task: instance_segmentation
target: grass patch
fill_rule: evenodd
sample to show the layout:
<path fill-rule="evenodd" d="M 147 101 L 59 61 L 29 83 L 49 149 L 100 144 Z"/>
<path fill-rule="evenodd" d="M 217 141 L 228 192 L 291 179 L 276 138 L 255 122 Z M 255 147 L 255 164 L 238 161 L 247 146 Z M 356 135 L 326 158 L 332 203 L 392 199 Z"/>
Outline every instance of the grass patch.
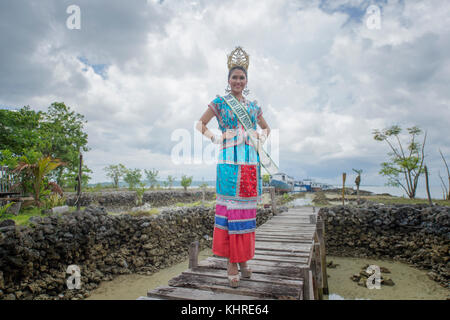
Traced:
<path fill-rule="evenodd" d="M 147 216 L 156 215 L 160 213 L 159 209 L 157 208 L 152 208 L 152 209 L 144 211 L 141 211 L 127 212 L 124 214 L 130 214 L 132 216 L 138 217 L 143 216 Z"/>
<path fill-rule="evenodd" d="M 174 205 L 176 207 L 192 207 L 201 206 L 202 204 L 202 201 L 195 201 L 197 202 L 193 202 L 185 203 L 179 202 Z M 207 207 L 211 207 L 215 205 L 215 200 L 213 201 L 208 201 L 204 200 L 206 201 L 203 204 L 203 205 Z"/>
<path fill-rule="evenodd" d="M 400 204 L 407 205 L 424 204 L 428 204 L 428 199 L 411 199 L 403 197 L 399 197 L 386 195 L 360 195 L 361 200 L 366 200 L 375 203 L 380 203 L 386 205 L 391 205 Z M 319 200 L 323 200 L 332 201 L 333 203 L 326 204 L 325 201 L 320 201 L 317 203 L 313 201 L 318 207 L 330 206 L 335 205 L 342 205 L 341 195 L 333 193 L 325 193 L 326 197 L 324 200 L 323 196 L 316 192 L 315 197 L 319 196 Z M 440 206 L 450 206 L 450 200 L 444 200 L 432 199 L 433 204 L 436 204 Z M 345 204 L 350 206 L 349 200 L 356 200 L 358 196 L 354 195 L 345 195 Z M 335 202 L 339 201 L 339 203 Z"/>
<path fill-rule="evenodd" d="M 17 215 L 9 214 L 4 214 L 0 216 L 0 221 L 9 219 L 14 220 L 16 225 L 23 225 L 27 226 L 30 225 L 29 220 L 32 217 L 47 217 L 50 215 L 42 213 L 42 208 L 39 208 L 34 206 L 30 206 L 20 210 L 20 211 Z M 72 212 L 76 211 L 76 207 L 69 207 L 69 212 Z M 81 205 L 80 210 L 84 210 L 86 208 L 82 206 Z"/>

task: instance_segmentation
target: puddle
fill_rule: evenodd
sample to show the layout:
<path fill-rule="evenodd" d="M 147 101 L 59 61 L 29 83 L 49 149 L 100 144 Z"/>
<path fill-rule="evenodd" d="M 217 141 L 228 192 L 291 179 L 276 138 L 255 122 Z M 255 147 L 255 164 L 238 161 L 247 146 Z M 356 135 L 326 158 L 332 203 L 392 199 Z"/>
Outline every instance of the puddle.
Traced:
<path fill-rule="evenodd" d="M 305 193 L 304 197 L 297 198 L 285 204 L 288 207 L 306 206 L 310 206 L 313 205 L 312 200 L 314 199 L 314 195 L 310 193 Z"/>
<path fill-rule="evenodd" d="M 338 264 L 337 268 L 327 268 L 328 277 L 329 295 L 324 296 L 325 299 L 334 300 L 353 300 L 357 299 L 384 300 L 444 300 L 450 297 L 450 290 L 441 286 L 436 282 L 428 278 L 426 270 L 419 270 L 404 263 L 399 262 L 359 258 L 327 256 L 327 263 L 333 260 L 333 264 Z M 387 268 L 392 273 L 381 273 L 381 276 L 386 276 L 392 279 L 395 284 L 394 286 L 389 286 L 381 285 L 380 289 L 370 289 L 360 286 L 349 278 L 354 274 L 359 273 L 366 264 L 375 265 Z"/>

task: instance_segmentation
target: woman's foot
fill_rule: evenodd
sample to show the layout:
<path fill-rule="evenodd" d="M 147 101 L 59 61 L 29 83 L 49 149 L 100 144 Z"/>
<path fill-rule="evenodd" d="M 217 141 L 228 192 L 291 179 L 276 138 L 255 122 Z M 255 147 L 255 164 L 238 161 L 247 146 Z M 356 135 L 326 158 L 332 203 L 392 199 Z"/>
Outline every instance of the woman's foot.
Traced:
<path fill-rule="evenodd" d="M 229 283 L 230 287 L 236 288 L 239 286 L 239 282 L 240 278 L 239 277 L 239 273 L 238 268 L 236 263 L 228 263 L 228 267 L 227 270 Z"/>
<path fill-rule="evenodd" d="M 252 274 L 252 270 L 247 266 L 247 262 L 242 262 L 244 263 L 239 263 L 241 272 L 243 278 L 250 278 Z"/>

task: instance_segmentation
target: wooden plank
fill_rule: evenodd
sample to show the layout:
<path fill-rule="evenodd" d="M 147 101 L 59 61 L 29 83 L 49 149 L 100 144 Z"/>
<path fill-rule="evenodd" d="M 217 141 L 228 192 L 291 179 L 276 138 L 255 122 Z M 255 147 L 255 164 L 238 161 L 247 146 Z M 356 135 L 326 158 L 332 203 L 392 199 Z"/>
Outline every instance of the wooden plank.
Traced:
<path fill-rule="evenodd" d="M 137 300 L 166 300 L 162 298 L 151 297 L 141 296 L 136 299 Z"/>
<path fill-rule="evenodd" d="M 296 245 L 283 243 L 267 242 L 256 242 L 255 247 L 256 249 L 265 250 L 279 251 L 286 252 L 309 252 L 311 245 L 305 244 L 294 244 Z"/>
<path fill-rule="evenodd" d="M 159 287 L 155 289 L 148 292 L 146 296 L 150 297 L 175 300 L 263 300 L 257 297 L 235 294 L 214 292 L 210 290 L 201 290 L 188 288 L 176 287 L 169 287 L 165 286 L 163 287 Z"/>
<path fill-rule="evenodd" d="M 277 232 L 263 231 L 259 232 L 257 230 L 255 236 L 267 237 L 271 237 L 283 239 L 306 239 L 311 240 L 311 238 L 309 235 L 295 234 L 288 234 L 281 232 Z"/>
<path fill-rule="evenodd" d="M 319 243 L 315 243 L 314 248 L 314 254 L 316 269 L 316 278 L 317 282 L 318 298 L 319 300 L 323 300 L 323 290 L 322 271 L 321 261 L 320 250 L 320 245 Z"/>
<path fill-rule="evenodd" d="M 275 251 L 263 250 L 255 249 L 255 256 L 257 255 L 266 256 L 270 256 L 289 257 L 296 257 L 307 258 L 309 257 L 309 253 L 307 252 L 279 252 Z"/>
<path fill-rule="evenodd" d="M 270 230 L 261 230 L 257 229 L 255 234 L 257 235 L 272 236 L 290 237 L 293 238 L 303 238 L 307 236 L 301 234 L 295 233 L 289 233 L 276 231 Z"/>
<path fill-rule="evenodd" d="M 291 223 L 287 223 L 277 222 L 279 223 L 269 224 L 265 224 L 259 227 L 258 229 L 264 230 L 265 229 L 269 229 L 272 227 L 280 227 L 285 229 L 289 229 L 306 230 L 314 229 L 317 227 L 314 225 L 309 224 Z"/>
<path fill-rule="evenodd" d="M 248 266 L 251 268 L 256 265 L 265 266 L 279 267 L 290 268 L 294 267 L 295 268 L 302 264 L 302 263 L 294 261 L 290 261 L 284 262 L 272 260 L 262 260 L 252 259 L 247 262 Z M 199 265 L 203 265 L 202 262 L 210 263 L 209 262 L 215 263 L 216 262 L 221 263 L 226 269 L 227 259 L 214 257 L 210 257 L 202 261 Z"/>
<path fill-rule="evenodd" d="M 198 264 L 199 243 L 198 241 L 197 241 L 193 241 L 195 242 L 192 242 L 189 248 L 189 268 L 195 268 Z"/>
<path fill-rule="evenodd" d="M 303 264 L 306 264 L 308 259 L 307 257 L 287 257 L 272 255 L 265 255 L 255 254 L 255 255 L 252 260 L 265 261 L 287 262 Z"/>
<path fill-rule="evenodd" d="M 308 236 L 314 233 L 315 229 L 311 228 L 312 229 L 305 229 L 294 227 L 275 226 L 271 226 L 263 229 L 258 229 L 261 231 L 270 231 L 288 234 L 295 234 L 299 236 L 304 235 L 304 236 Z"/>
<path fill-rule="evenodd" d="M 309 221 L 309 215 L 313 213 L 311 212 L 292 212 L 290 211 L 283 214 L 276 216 L 279 217 L 293 217 L 302 219 L 307 218 L 308 218 Z"/>
<path fill-rule="evenodd" d="M 307 238 L 311 238 L 311 240 L 314 233 L 315 232 L 305 232 L 299 233 L 301 232 L 291 233 L 287 233 L 282 231 L 272 230 L 274 231 L 265 230 L 263 231 L 258 231 L 257 230 L 256 235 L 267 236 L 274 236 L 294 238 L 298 238 L 302 239 Z"/>
<path fill-rule="evenodd" d="M 276 216 L 277 217 L 288 217 L 300 219 L 307 219 L 309 222 L 309 216 L 314 213 L 310 212 L 306 212 L 302 213 L 298 212 L 288 212 L 288 213 Z"/>
<path fill-rule="evenodd" d="M 249 261 L 248 264 L 251 268 L 253 273 L 262 273 L 270 275 L 274 275 L 285 278 L 287 277 L 290 278 L 297 279 L 301 277 L 300 270 L 301 265 L 290 267 L 276 266 L 275 264 L 267 265 L 269 264 L 256 263 L 253 261 Z M 204 260 L 199 263 L 198 268 L 209 268 L 225 270 L 227 269 L 227 263 L 225 260 L 221 261 L 220 260 L 214 261 L 208 260 Z"/>
<path fill-rule="evenodd" d="M 287 220 L 298 221 L 303 220 L 310 221 L 306 218 L 307 216 L 308 215 L 303 216 L 297 215 L 277 215 L 279 216 L 275 216 L 270 219 L 269 222 L 276 221 L 280 221 Z"/>
<path fill-rule="evenodd" d="M 310 300 L 314 300 L 315 296 L 314 295 L 314 289 L 313 285 L 311 285 L 309 288 L 309 294 Z M 312 284 L 313 284 L 313 275 L 311 270 L 310 269 L 308 273 L 309 277 L 309 282 Z"/>
<path fill-rule="evenodd" d="M 303 285 L 303 280 L 299 279 L 295 279 L 279 278 L 278 276 L 274 276 L 265 274 L 256 273 L 252 273 L 251 280 L 252 281 L 260 282 L 273 283 L 288 286 L 299 287 Z M 198 268 L 190 269 L 183 272 L 183 274 L 199 274 L 217 277 L 227 279 L 227 274 L 224 270 L 218 269 Z"/>
<path fill-rule="evenodd" d="M 270 229 L 274 227 L 279 227 L 284 229 L 288 229 L 303 230 L 307 230 L 314 229 L 317 227 L 314 225 L 309 224 L 305 224 L 295 223 L 297 224 L 289 223 L 286 224 L 282 223 L 276 223 L 272 224 L 265 224 L 259 227 L 258 230 L 261 230 Z"/>
<path fill-rule="evenodd" d="M 324 237 L 324 222 L 322 217 L 318 215 L 317 231 L 320 247 L 321 264 L 322 270 L 323 292 L 323 294 L 328 294 L 328 279 L 326 267 L 326 251 Z"/>
<path fill-rule="evenodd" d="M 239 283 L 239 287 L 235 288 L 230 287 L 227 278 L 206 275 L 204 274 L 188 274 L 184 273 L 168 281 L 170 286 L 179 287 L 190 288 L 204 290 L 210 290 L 216 293 L 223 293 L 244 295 L 249 296 L 253 296 L 257 298 L 268 299 L 287 299 L 294 300 L 299 298 L 301 287 L 288 286 L 267 282 L 259 282 L 245 279 L 241 279 Z"/>
<path fill-rule="evenodd" d="M 310 243 L 311 239 L 285 239 L 270 237 L 266 237 L 256 236 L 256 240 L 260 242 L 265 242 L 284 243 L 289 243 L 293 244 L 298 243 L 300 244 L 305 243 Z"/>
<path fill-rule="evenodd" d="M 294 237 L 302 237 L 308 236 L 308 235 L 313 233 L 312 229 L 308 230 L 304 230 L 300 229 L 291 231 L 286 231 L 286 228 L 279 228 L 276 226 L 272 226 L 271 228 L 261 229 L 256 229 L 256 234 L 276 235 Z"/>
<path fill-rule="evenodd" d="M 309 274 L 310 272 L 309 267 L 305 267 L 301 269 L 301 273 L 303 281 L 303 299 L 306 300 L 311 300 L 310 289 L 312 285 L 312 281 L 310 279 Z"/>

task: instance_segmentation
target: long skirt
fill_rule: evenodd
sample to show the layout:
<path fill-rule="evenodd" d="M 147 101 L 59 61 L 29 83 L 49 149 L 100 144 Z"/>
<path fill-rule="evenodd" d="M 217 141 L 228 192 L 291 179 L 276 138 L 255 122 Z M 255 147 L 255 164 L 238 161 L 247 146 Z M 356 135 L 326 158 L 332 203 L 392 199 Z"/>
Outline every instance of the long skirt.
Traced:
<path fill-rule="evenodd" d="M 257 202 L 260 201 L 261 189 L 260 168 L 256 165 L 243 165 L 219 164 L 217 170 L 218 176 L 216 205 L 215 222 L 213 237 L 213 253 L 216 255 L 229 258 L 231 263 L 244 262 L 253 258 L 255 251 L 255 237 L 257 206 Z"/>

